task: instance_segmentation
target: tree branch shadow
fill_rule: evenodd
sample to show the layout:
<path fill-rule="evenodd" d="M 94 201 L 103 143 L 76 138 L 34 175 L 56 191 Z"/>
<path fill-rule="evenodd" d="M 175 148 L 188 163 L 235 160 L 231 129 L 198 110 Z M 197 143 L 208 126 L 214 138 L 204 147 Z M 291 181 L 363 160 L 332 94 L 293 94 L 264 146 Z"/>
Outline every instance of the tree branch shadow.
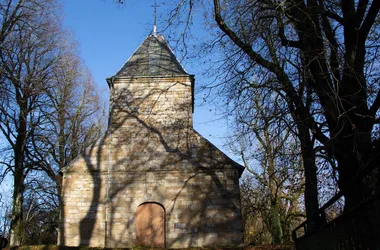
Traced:
<path fill-rule="evenodd" d="M 238 179 L 242 172 L 242 167 L 233 161 L 195 131 L 192 127 L 192 104 L 187 100 L 181 101 L 174 106 L 167 104 L 174 92 L 183 87 L 185 91 L 188 86 L 177 81 L 164 88 L 154 87 L 148 92 L 142 89 L 133 93 L 127 88 L 122 88 L 113 93 L 110 123 L 107 133 L 67 168 L 65 174 L 68 179 L 76 177 L 75 181 L 66 181 L 65 191 L 68 199 L 76 189 L 83 189 L 83 204 L 69 204 L 76 209 L 65 207 L 64 226 L 68 245 L 116 247 L 130 247 L 136 245 L 136 212 L 139 205 L 149 202 L 161 204 L 165 210 L 165 243 L 166 247 L 193 246 L 242 242 L 242 228 Z M 79 232 L 78 239 L 68 240 L 68 236 L 73 236 L 74 229 L 65 230 L 75 226 L 75 218 L 79 218 Z M 89 188 L 80 185 L 88 177 Z M 167 109 L 164 113 L 157 109 L 163 107 Z M 72 216 L 69 211 L 78 213 Z M 78 210 L 85 208 L 85 213 Z M 108 184 L 108 198 L 106 191 Z M 67 186 L 69 182 L 73 186 Z M 81 197 L 73 197 L 77 200 Z M 77 190 L 79 196 L 81 192 Z"/>

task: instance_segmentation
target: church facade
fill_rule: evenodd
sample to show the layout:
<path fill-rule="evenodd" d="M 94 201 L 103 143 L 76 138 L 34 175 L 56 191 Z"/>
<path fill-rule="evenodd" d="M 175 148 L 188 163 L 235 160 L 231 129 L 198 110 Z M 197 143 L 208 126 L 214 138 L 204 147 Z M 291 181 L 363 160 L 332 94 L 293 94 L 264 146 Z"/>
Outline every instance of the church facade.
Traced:
<path fill-rule="evenodd" d="M 244 168 L 229 158 L 194 130 L 192 125 L 194 78 L 183 69 L 165 40 L 161 35 L 153 34 L 148 36 L 126 63 L 115 75 L 107 80 L 111 92 L 109 126 L 105 135 L 62 170 L 63 177 L 62 190 L 63 203 L 58 244 L 67 246 L 122 247 L 142 246 L 176 248 L 181 247 L 242 244 L 243 238 L 243 229 L 240 202 L 239 180 Z"/>

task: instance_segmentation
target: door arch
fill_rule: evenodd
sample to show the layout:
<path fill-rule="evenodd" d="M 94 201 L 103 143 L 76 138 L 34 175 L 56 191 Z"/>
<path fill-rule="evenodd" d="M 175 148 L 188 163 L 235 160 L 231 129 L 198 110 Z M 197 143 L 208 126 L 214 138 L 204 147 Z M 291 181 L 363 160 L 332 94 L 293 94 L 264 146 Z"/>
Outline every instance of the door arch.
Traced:
<path fill-rule="evenodd" d="M 147 202 L 149 203 L 144 203 L 138 206 L 136 212 L 136 241 L 137 245 L 151 247 L 165 248 L 165 211 L 163 206 L 157 203 L 151 202 Z"/>

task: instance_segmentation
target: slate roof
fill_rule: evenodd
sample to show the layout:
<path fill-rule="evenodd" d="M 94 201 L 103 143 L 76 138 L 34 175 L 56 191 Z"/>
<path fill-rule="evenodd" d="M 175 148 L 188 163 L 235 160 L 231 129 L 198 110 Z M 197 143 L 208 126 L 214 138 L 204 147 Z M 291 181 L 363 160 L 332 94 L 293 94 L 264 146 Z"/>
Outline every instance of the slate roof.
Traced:
<path fill-rule="evenodd" d="M 119 71 L 113 77 L 122 77 L 145 76 L 178 76 L 189 75 L 183 68 L 173 53 L 168 44 L 163 36 L 157 34 L 155 35 L 149 35 L 133 54 Z"/>

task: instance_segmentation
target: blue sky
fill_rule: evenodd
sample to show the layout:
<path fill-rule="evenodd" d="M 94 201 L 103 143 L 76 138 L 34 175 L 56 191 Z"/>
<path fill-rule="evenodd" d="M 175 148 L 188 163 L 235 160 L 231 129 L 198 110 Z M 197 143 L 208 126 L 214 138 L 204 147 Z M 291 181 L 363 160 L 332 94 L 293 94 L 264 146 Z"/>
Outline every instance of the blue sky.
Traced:
<path fill-rule="evenodd" d="M 147 35 L 151 34 L 153 27 L 153 8 L 154 0 L 128 0 L 124 6 L 115 5 L 113 0 L 62 0 L 64 15 L 64 26 L 73 32 L 73 37 L 78 43 L 83 61 L 90 70 L 101 92 L 105 95 L 109 95 L 105 78 L 109 77 L 115 74 L 143 41 Z M 220 148 L 223 148 L 224 140 L 220 138 L 223 137 L 226 128 L 224 120 L 217 122 L 211 122 L 219 117 L 215 115 L 214 106 L 206 106 L 200 105 L 201 97 L 196 95 L 196 99 L 194 117 L 194 126 L 196 130 L 213 143 Z M 198 68 L 191 65 L 197 65 L 186 60 L 181 62 L 189 73 L 195 74 L 196 80 L 196 86 L 203 80 Z M 158 17 L 164 15 L 164 10 L 165 6 L 161 6 L 158 10 Z M 165 36 L 166 34 L 160 32 L 162 28 L 158 24 L 158 32 Z M 224 151 L 228 154 L 226 147 Z"/>

